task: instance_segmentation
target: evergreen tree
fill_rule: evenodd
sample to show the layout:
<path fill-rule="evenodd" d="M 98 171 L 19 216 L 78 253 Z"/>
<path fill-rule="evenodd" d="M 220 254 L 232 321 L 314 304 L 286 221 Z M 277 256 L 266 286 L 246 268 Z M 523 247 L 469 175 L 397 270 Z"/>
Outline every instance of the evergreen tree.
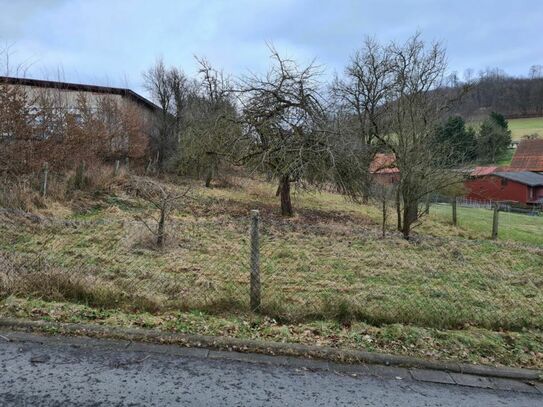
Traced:
<path fill-rule="evenodd" d="M 492 112 L 489 117 L 481 125 L 477 141 L 478 156 L 482 161 L 494 163 L 497 159 L 507 151 L 511 143 L 511 132 L 508 128 L 508 123 L 504 116 L 496 112 Z"/>
<path fill-rule="evenodd" d="M 449 152 L 449 156 L 452 163 L 459 164 L 463 162 L 475 160 L 476 156 L 476 151 L 477 143 L 475 131 L 471 128 L 467 127 L 463 118 L 459 116 L 450 116 L 446 122 L 438 127 L 436 133 L 436 140 L 438 145 L 442 146 L 443 149 Z"/>

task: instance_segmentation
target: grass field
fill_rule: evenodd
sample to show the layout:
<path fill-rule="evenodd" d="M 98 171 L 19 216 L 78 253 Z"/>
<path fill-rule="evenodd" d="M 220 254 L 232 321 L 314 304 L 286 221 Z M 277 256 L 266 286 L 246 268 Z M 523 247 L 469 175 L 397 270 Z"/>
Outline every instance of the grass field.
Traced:
<path fill-rule="evenodd" d="M 389 237 L 380 238 L 378 209 L 347 202 L 340 196 L 328 193 L 295 194 L 294 203 L 298 214 L 290 220 L 279 217 L 273 184 L 241 179 L 226 187 L 207 189 L 194 185 L 193 199 L 174 213 L 166 248 L 158 251 L 151 243 L 151 236 L 133 216 L 146 209 L 146 203 L 120 190 L 98 198 L 86 196 L 68 204 L 52 203 L 38 212 L 41 222 L 19 213 L 0 214 L 0 264 L 5 272 L 0 274 L 0 315 L 74 322 L 83 321 L 115 325 L 142 326 L 193 333 L 236 336 L 328 345 L 482 363 L 543 367 L 543 234 L 540 219 L 514 216 L 510 234 L 505 228 L 500 242 L 487 241 L 487 213 L 459 209 L 460 228 L 449 226 L 445 207 L 432 207 L 431 216 L 420 225 L 412 242 L 406 242 L 390 227 Z M 261 280 L 263 289 L 261 314 L 249 312 L 248 213 L 255 208 L 262 212 Z M 25 263 L 24 270 L 10 266 Z"/>
<path fill-rule="evenodd" d="M 503 240 L 529 244 L 543 247 L 543 216 L 529 216 L 521 214 L 504 212 L 500 212 L 499 221 L 499 239 Z M 487 209 L 460 207 L 457 208 L 457 222 L 460 229 L 465 231 L 473 238 L 483 239 L 487 238 L 491 235 L 493 212 Z M 450 205 L 446 204 L 432 205 L 431 212 L 431 218 L 446 224 L 452 222 L 452 209 Z"/>
<path fill-rule="evenodd" d="M 520 141 L 525 136 L 537 134 L 543 138 L 543 117 L 539 117 L 535 118 L 508 119 L 508 121 L 513 141 Z M 515 151 L 515 149 L 508 149 L 503 156 L 497 158 L 496 163 L 498 165 L 506 166 L 510 164 Z M 482 121 L 473 121 L 467 123 L 468 126 L 473 128 L 478 131 Z"/>
<path fill-rule="evenodd" d="M 534 118 L 529 118 L 509 119 L 508 122 L 512 137 L 513 140 L 521 140 L 525 136 L 529 135 L 538 134 L 543 138 L 543 117 L 538 117 Z M 473 122 L 468 122 L 468 126 L 478 130 L 482 122 L 480 121 L 471 121 Z"/>
<path fill-rule="evenodd" d="M 543 117 L 539 117 L 535 118 L 509 119 L 509 127 L 512 133 L 513 140 L 518 140 L 522 139 L 522 137 L 527 135 L 538 134 L 543 138 Z"/>

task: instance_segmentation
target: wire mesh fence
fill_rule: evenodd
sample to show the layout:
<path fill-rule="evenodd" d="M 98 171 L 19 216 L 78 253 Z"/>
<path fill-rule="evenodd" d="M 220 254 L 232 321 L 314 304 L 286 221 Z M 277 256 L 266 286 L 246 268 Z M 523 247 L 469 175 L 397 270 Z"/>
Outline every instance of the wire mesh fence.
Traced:
<path fill-rule="evenodd" d="M 489 202 L 485 204 L 474 204 L 462 200 L 458 200 L 455 207 L 449 198 L 449 202 L 434 203 L 430 208 L 431 217 L 443 223 L 455 226 L 476 238 L 485 239 L 493 238 L 501 240 L 538 245 L 543 245 L 543 240 L 539 232 L 543 226 L 543 214 L 535 208 L 519 208 L 506 203 L 494 202 Z"/>
<path fill-rule="evenodd" d="M 521 249 L 501 252 L 478 243 L 460 243 L 431 238 L 412 243 L 397 239 L 379 239 L 376 234 L 357 235 L 322 225 L 311 230 L 293 228 L 289 223 L 277 225 L 262 216 L 255 237 L 255 219 L 245 215 L 227 223 L 211 218 L 192 220 L 174 219 L 169 223 L 165 248 L 160 250 L 155 247 L 154 238 L 140 222 L 115 220 L 47 222 L 31 219 L 0 222 L 0 291 L 2 295 L 26 296 L 48 300 L 77 302 L 99 307 L 119 308 L 129 311 L 202 310 L 213 313 L 244 314 L 254 312 L 290 322 L 332 318 L 342 321 L 359 320 L 374 324 L 400 323 L 442 328 L 460 327 L 466 324 L 494 329 L 543 328 L 543 296 L 539 288 L 543 280 L 537 260 L 541 253 L 531 253 L 522 266 L 514 256 L 525 256 Z"/>
<path fill-rule="evenodd" d="M 4 226 L 5 240 L 13 239 L 17 244 L 12 247 L 6 245 L 2 251 L 2 274 L 4 290 L 14 294 L 34 294 L 42 298 L 75 300 L 99 306 L 118 306 L 126 308 L 151 310 L 166 309 L 204 309 L 231 304 L 246 309 L 245 299 L 248 289 L 248 282 L 245 276 L 248 264 L 247 238 L 233 239 L 227 242 L 221 241 L 220 250 L 207 242 L 206 247 L 198 244 L 198 229 L 175 223 L 169 224 L 170 246 L 177 246 L 175 250 L 156 250 L 153 238 L 142 224 L 134 221 L 90 222 L 76 222 L 70 221 L 29 228 L 20 225 Z M 191 256 L 182 256 L 189 251 Z"/>

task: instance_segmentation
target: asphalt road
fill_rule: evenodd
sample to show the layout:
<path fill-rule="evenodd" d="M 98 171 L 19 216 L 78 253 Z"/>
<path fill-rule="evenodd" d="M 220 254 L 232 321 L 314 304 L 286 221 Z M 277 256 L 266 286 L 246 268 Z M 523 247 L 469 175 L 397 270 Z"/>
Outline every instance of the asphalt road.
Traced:
<path fill-rule="evenodd" d="M 338 405 L 381 406 L 543 406 L 543 395 L 420 382 L 393 377 L 381 378 L 362 375 L 352 376 L 331 371 L 309 370 L 299 366 L 279 366 L 206 357 L 203 350 L 195 350 L 189 355 L 173 351 L 169 348 L 148 346 L 138 347 L 126 342 L 116 342 L 93 340 L 58 339 L 41 341 L 39 336 L 34 340 L 13 339 L 6 341 L 8 335 L 2 333 L 0 340 L 0 406 L 249 406 L 334 406 Z"/>

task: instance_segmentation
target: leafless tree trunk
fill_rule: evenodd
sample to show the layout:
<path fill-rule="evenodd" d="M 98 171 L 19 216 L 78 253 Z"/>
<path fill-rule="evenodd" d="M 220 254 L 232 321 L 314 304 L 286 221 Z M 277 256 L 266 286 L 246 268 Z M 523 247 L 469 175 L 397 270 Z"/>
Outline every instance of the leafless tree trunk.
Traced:
<path fill-rule="evenodd" d="M 399 188 L 397 188 L 396 195 L 396 200 L 395 204 L 397 217 L 397 230 L 400 231 L 402 230 L 402 221 L 401 202 L 401 194 Z"/>
<path fill-rule="evenodd" d="M 382 201 L 382 208 L 381 206 L 382 212 L 382 238 L 385 238 L 386 234 L 386 227 L 388 214 L 387 211 L 387 202 L 386 198 L 383 198 Z"/>
<path fill-rule="evenodd" d="M 282 177 L 280 184 L 281 209 L 281 214 L 284 216 L 292 216 L 293 214 L 290 191 L 290 180 L 288 175 Z"/>

